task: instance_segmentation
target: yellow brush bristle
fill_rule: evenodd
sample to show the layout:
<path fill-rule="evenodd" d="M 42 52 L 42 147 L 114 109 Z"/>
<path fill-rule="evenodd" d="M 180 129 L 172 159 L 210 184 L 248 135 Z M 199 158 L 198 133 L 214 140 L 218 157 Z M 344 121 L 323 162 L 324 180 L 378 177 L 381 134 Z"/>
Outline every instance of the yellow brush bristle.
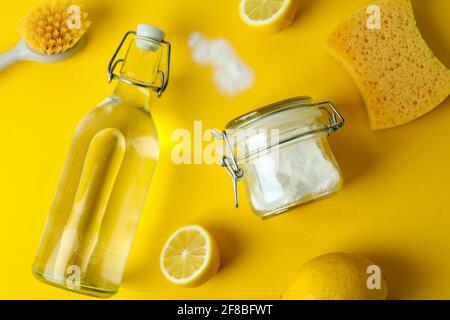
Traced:
<path fill-rule="evenodd" d="M 58 0 L 56 1 L 50 1 L 35 8 L 24 18 L 22 26 L 22 32 L 25 40 L 28 46 L 37 52 L 50 55 L 64 52 L 75 46 L 88 29 L 91 23 L 87 18 L 88 14 L 80 9 L 78 16 L 78 11 L 74 10 L 69 10 L 69 7 L 73 5 L 80 7 L 73 0 Z"/>

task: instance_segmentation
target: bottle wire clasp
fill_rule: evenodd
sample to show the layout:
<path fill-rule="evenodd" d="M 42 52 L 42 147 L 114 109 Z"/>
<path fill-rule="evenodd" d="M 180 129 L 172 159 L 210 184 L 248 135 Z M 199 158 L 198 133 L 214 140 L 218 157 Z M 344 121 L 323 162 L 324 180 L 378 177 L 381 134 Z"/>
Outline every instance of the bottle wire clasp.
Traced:
<path fill-rule="evenodd" d="M 114 71 L 117 65 L 124 62 L 124 58 L 116 59 L 118 54 L 129 36 L 132 35 L 136 35 L 136 31 L 128 31 L 123 37 L 120 43 L 116 49 L 108 65 L 108 71 L 107 69 L 109 83 L 113 80 L 119 80 L 129 84 L 135 85 L 140 87 L 149 88 L 155 91 L 158 97 L 160 97 L 167 87 L 169 82 L 170 73 L 171 51 L 171 45 L 168 41 L 164 40 L 161 41 L 161 44 L 165 45 L 167 49 L 167 56 L 166 71 L 158 70 L 157 74 L 161 77 L 161 85 L 159 86 L 152 84 L 140 82 L 135 81 L 121 76 L 114 73 Z"/>

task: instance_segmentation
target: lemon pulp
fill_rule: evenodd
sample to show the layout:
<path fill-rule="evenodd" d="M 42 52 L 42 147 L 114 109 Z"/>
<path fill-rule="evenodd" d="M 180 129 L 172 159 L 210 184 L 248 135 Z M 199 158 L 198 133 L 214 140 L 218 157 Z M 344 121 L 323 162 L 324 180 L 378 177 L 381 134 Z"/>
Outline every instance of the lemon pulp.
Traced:
<path fill-rule="evenodd" d="M 216 243 L 212 237 L 205 229 L 200 226 L 194 225 L 189 225 L 178 230 L 170 237 L 165 245 L 161 254 L 160 264 L 162 272 L 169 281 L 182 286 L 191 287 L 199 286 L 209 280 L 215 274 L 219 267 L 219 254 Z"/>
<path fill-rule="evenodd" d="M 241 0 L 240 7 L 240 15 L 242 20 L 251 27 L 266 32 L 277 32 L 285 28 L 291 24 L 299 7 L 299 0 Z"/>

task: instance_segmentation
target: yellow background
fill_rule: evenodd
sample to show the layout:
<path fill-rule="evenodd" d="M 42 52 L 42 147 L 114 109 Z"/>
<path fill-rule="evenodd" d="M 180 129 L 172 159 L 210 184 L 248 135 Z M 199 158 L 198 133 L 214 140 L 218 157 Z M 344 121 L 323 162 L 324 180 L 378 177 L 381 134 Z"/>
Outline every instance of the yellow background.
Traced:
<path fill-rule="evenodd" d="M 317 255 L 333 251 L 359 252 L 381 266 L 390 288 L 390 299 L 450 298 L 450 190 L 450 104 L 448 100 L 429 114 L 407 125 L 381 132 L 371 132 L 361 97 L 351 79 L 323 50 L 323 44 L 335 26 L 352 12 L 371 1 L 301 0 L 302 7 L 293 26 L 277 35 L 256 34 L 240 21 L 236 1 L 224 0 L 125 0 L 87 1 L 93 25 L 88 34 L 88 45 L 69 61 L 48 65 L 26 62 L 17 64 L 0 73 L 0 141 L 1 145 L 0 172 L 1 221 L 0 226 L 0 298 L 55 298 L 78 299 L 85 297 L 42 284 L 34 279 L 30 271 L 43 226 L 76 124 L 91 109 L 114 89 L 106 80 L 106 66 L 124 32 L 135 28 L 136 23 L 149 23 L 163 28 L 174 47 L 171 82 L 166 93 L 152 108 L 161 139 L 161 156 L 132 250 L 121 290 L 114 298 L 194 298 L 261 298 L 276 299 L 302 263 Z M 193 129 L 193 120 L 202 120 L 205 128 L 222 128 L 228 120 L 252 109 L 281 99 L 306 94 L 318 100 L 330 99 L 340 107 L 347 121 L 346 127 L 331 138 L 331 144 L 345 177 L 344 190 L 334 197 L 296 209 L 268 221 L 260 221 L 251 211 L 242 186 L 240 210 L 233 209 L 231 183 L 223 168 L 205 165 L 175 166 L 170 162 L 170 152 L 175 143 L 169 139 L 175 128 Z M 218 240 L 223 260 L 221 271 L 204 286 L 194 289 L 178 288 L 165 280 L 159 270 L 159 254 L 165 240 L 177 227 L 192 223 L 203 224 Z M 224 37 L 231 41 L 239 54 L 256 73 L 256 86 L 235 98 L 222 97 L 211 82 L 212 69 L 199 67 L 192 62 L 187 42 L 188 35 L 196 29 L 209 37 Z M 449 67 L 450 49 L 449 0 L 414 0 L 414 6 L 420 28 L 433 51 Z M 20 38 L 17 28 L 20 20 L 38 0 L 3 1 L 0 16 L 0 52 L 12 47 Z"/>

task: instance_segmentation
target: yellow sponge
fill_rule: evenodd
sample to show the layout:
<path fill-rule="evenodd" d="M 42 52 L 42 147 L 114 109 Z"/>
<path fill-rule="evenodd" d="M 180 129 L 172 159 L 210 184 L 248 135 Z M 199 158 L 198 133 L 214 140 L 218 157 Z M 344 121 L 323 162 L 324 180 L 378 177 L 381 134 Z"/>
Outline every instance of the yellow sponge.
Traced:
<path fill-rule="evenodd" d="M 436 58 L 423 39 L 416 25 L 412 6 L 410 0 L 382 0 L 375 3 L 380 10 L 379 28 L 368 26 L 368 21 L 371 17 L 366 8 L 356 13 L 338 27 L 328 39 L 327 45 L 334 57 L 340 61 L 355 81 L 361 92 L 366 104 L 372 128 L 376 130 L 394 127 L 412 121 L 431 110 L 447 98 L 450 92 L 450 71 Z"/>

